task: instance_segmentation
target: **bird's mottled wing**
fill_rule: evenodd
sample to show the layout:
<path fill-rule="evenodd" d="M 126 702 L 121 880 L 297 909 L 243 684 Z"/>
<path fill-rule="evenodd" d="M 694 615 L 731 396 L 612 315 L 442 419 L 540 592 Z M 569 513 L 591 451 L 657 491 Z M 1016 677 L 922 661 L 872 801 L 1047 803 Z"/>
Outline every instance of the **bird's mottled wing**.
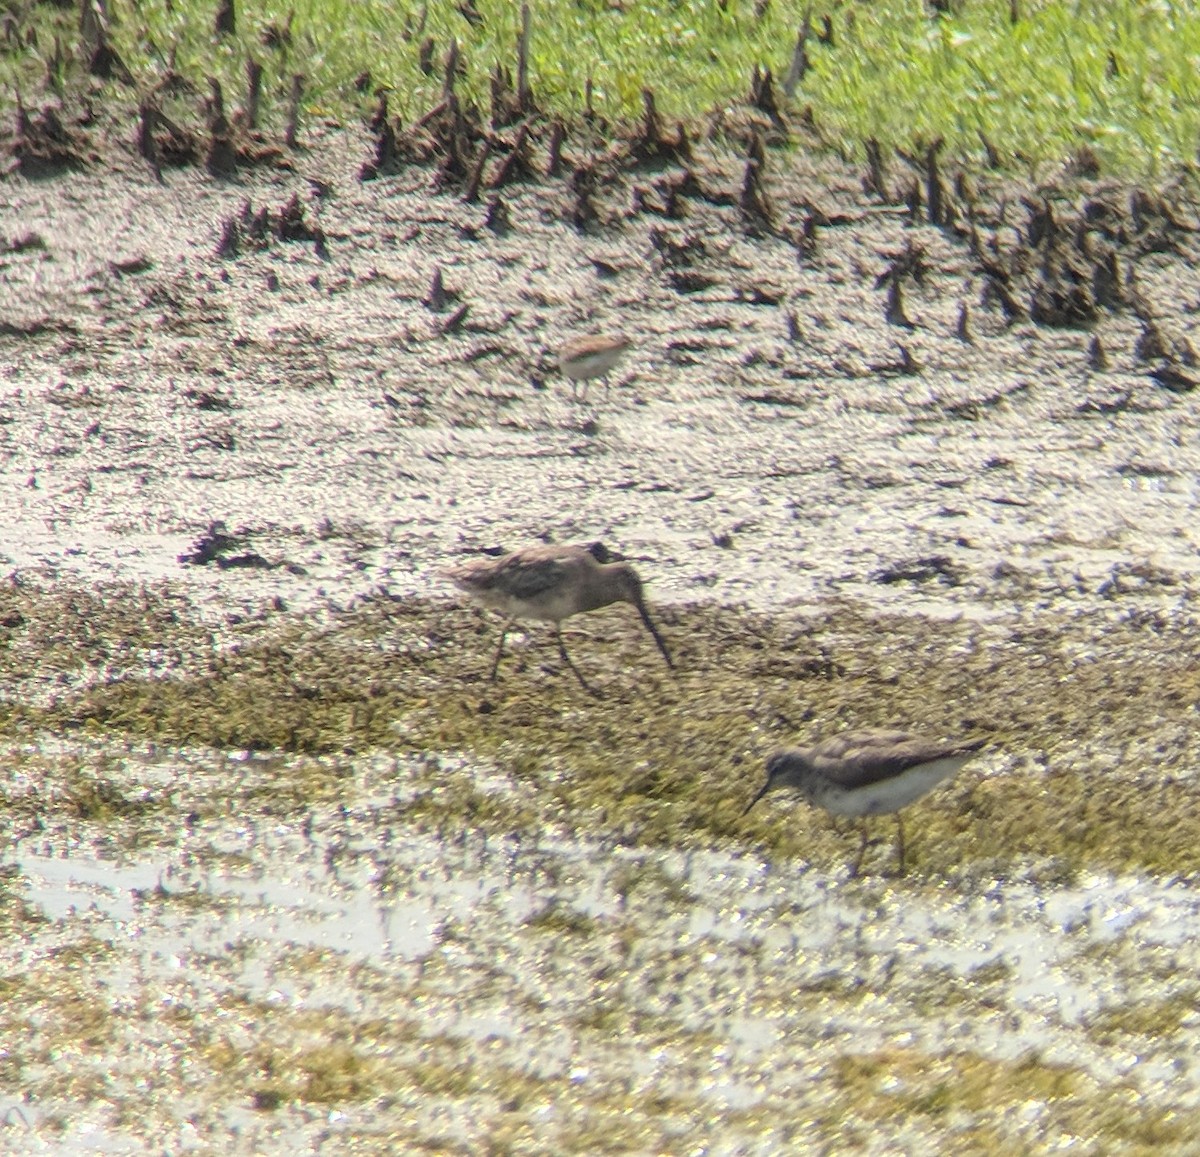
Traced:
<path fill-rule="evenodd" d="M 983 740 L 960 742 L 932 740 L 901 731 L 868 730 L 844 732 L 816 745 L 809 751 L 809 760 L 828 779 L 847 789 L 866 787 L 895 776 L 912 767 L 937 760 L 970 754 L 983 745 Z"/>
<path fill-rule="evenodd" d="M 568 566 L 566 560 L 560 557 L 530 553 L 517 553 L 504 560 L 496 567 L 495 574 L 489 586 L 519 600 L 533 599 L 561 587 L 568 578 Z"/>

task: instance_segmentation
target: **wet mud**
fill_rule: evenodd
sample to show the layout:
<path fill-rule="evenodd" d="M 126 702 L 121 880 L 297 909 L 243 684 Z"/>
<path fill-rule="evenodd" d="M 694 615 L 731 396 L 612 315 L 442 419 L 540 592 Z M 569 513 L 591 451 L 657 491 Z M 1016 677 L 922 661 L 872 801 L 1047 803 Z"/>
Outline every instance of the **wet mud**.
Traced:
<path fill-rule="evenodd" d="M 1137 191 L 1074 175 L 1040 191 L 983 179 L 929 196 L 938 158 L 924 157 L 916 208 L 893 173 L 884 194 L 857 169 L 771 150 L 746 194 L 747 151 L 738 140 L 602 165 L 583 214 L 570 177 L 516 180 L 477 203 L 429 161 L 362 174 L 377 138 L 315 132 L 290 172 L 262 167 L 220 182 L 187 168 L 155 177 L 141 162 L 5 184 L 0 213 L 0 486 L 6 516 L 0 608 L 4 948 L 0 1132 L 9 1151 L 655 1152 L 918 1151 L 1190 1152 L 1200 1131 L 1196 1110 L 1197 668 L 1193 211 L 1180 190 Z M 853 726 L 889 724 L 990 740 L 958 779 L 908 811 L 910 874 L 885 876 L 890 823 L 881 820 L 862 880 L 847 879 L 856 832 L 783 797 L 740 819 L 771 747 Z M 669 672 L 629 607 L 570 620 L 567 645 L 600 697 L 583 693 L 541 626 L 515 633 L 495 684 L 486 679 L 499 625 L 440 577 L 444 565 L 539 538 L 603 543 L 636 563 L 679 669 Z M 636 343 L 619 372 L 576 402 L 553 356 L 568 335 L 620 328 Z"/>

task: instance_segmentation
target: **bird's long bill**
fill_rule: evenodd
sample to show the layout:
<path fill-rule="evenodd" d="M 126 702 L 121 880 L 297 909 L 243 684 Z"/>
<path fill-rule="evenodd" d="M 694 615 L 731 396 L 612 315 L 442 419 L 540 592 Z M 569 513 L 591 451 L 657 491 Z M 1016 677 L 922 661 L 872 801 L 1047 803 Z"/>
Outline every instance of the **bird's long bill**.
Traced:
<path fill-rule="evenodd" d="M 674 669 L 674 663 L 663 639 L 651 619 L 644 603 L 639 600 L 636 605 L 643 622 L 652 635 L 669 668 Z"/>
<path fill-rule="evenodd" d="M 767 793 L 771 785 L 769 778 L 763 785 L 743 811 L 739 818 L 744 817 Z"/>

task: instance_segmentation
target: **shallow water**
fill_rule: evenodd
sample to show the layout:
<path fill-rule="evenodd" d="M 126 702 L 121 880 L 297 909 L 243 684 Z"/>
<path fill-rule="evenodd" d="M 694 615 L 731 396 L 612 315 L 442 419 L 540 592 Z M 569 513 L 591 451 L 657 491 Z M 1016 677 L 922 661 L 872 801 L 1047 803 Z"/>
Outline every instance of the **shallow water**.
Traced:
<path fill-rule="evenodd" d="M 25 977 L 6 1003 L 9 1035 L 18 1029 L 28 1102 L 11 1101 L 2 1134 L 9 1151 L 138 1151 L 138 1146 L 182 1148 L 224 1136 L 237 1152 L 281 1144 L 355 1146 L 442 1135 L 451 1106 L 457 1145 L 474 1146 L 502 1121 L 541 1151 L 589 1135 L 586 1122 L 621 1104 L 629 1139 L 687 1139 L 705 1118 L 715 1152 L 768 1152 L 805 1115 L 869 1121 L 880 1105 L 923 1086 L 910 1057 L 955 1069 L 983 1063 L 1000 1071 L 996 1105 L 958 1107 L 957 1115 L 1015 1141 L 1026 1133 L 1011 1111 L 1037 1094 L 1037 1075 L 1069 1073 L 1073 1087 L 1050 1098 L 1037 1126 L 1064 1137 L 1092 1112 L 1097 1129 L 1116 1090 L 1134 1090 L 1157 1111 L 1188 1115 L 1200 1102 L 1200 1000 L 1193 978 L 1200 967 L 1200 896 L 1189 883 L 1091 875 L 1070 886 L 1041 885 L 1034 878 L 936 883 L 828 874 L 799 861 L 773 863 L 739 850 L 679 851 L 621 847 L 567 831 L 447 832 L 395 825 L 394 797 L 412 797 L 428 764 L 423 760 L 352 764 L 347 798 L 292 818 L 244 815 L 161 832 L 152 854 L 123 851 L 85 825 L 52 826 L 12 847 L 13 886 L 39 916 L 0 948 L 0 970 Z M 386 1063 L 365 1089 L 316 1114 L 307 1051 L 341 1041 L 362 1058 Z M 201 795 L 219 781 L 225 760 L 158 749 L 129 755 L 148 780 L 175 775 Z M 40 1047 L 105 1073 L 103 1092 L 84 1101 L 55 1090 L 58 1062 L 34 1062 Z M 948 1137 L 941 1113 L 909 1111 L 903 1130 L 914 1141 Z M 854 1057 L 892 1058 L 864 1088 L 838 1072 Z M 251 1071 L 213 1046 L 221 1037 L 274 1059 Z M 248 780 L 297 772 L 297 760 L 243 760 Z M 247 1109 L 252 1090 L 280 1086 L 284 1097 L 269 1109 Z M 101 1010 L 109 1057 L 85 1043 Z M 86 1032 L 55 1011 L 57 1005 L 85 1009 Z M 1176 1003 L 1166 1026 L 1138 1018 Z M 451 1067 L 436 1079 L 428 1068 L 433 1053 Z M 87 967 L 54 967 L 76 951 Z M 432 1079 L 440 1095 L 411 1096 Z M 136 1105 L 136 1125 L 118 1123 Z"/>
<path fill-rule="evenodd" d="M 600 233 L 564 225 L 561 188 L 530 182 L 504 191 L 516 231 L 481 231 L 481 208 L 429 192 L 427 172 L 362 183 L 364 140 L 315 132 L 296 172 L 244 172 L 234 184 L 173 170 L 161 185 L 140 169 L 7 184 L 0 236 L 34 231 L 43 240 L 0 265 L 0 295 L 13 304 L 14 332 L 0 335 L 0 489 L 6 495 L 1 708 L 47 708 L 65 700 L 63 735 L 108 728 L 101 739 L 22 732 L 14 709 L 1 817 L 13 876 L 0 940 L 0 1147 L 11 1152 L 1196 1152 L 1199 1026 L 1195 878 L 1109 876 L 1086 866 L 1164 860 L 1090 846 L 1092 816 L 1052 776 L 1094 783 L 1102 805 L 1122 817 L 1143 792 L 1163 792 L 1157 836 L 1177 856 L 1197 765 L 1190 607 L 1197 586 L 1195 402 L 1158 388 L 1136 348 L 1142 328 L 1128 311 L 1105 312 L 1089 332 L 1010 325 L 981 296 L 966 245 L 949 232 L 881 213 L 861 195 L 859 173 L 792 153 L 771 162 L 780 219 L 846 214 L 801 258 L 787 235 L 749 236 L 730 207 L 688 197 L 681 221 L 629 214 L 627 182 L 611 189 Z M 847 879 L 824 843 L 771 863 L 715 811 L 652 825 L 659 783 L 646 808 L 610 825 L 554 786 L 597 770 L 571 764 L 509 776 L 539 740 L 530 718 L 587 731 L 615 765 L 640 651 L 614 651 L 608 716 L 551 691 L 537 641 L 513 640 L 517 684 L 502 698 L 480 685 L 477 622 L 439 606 L 445 561 L 546 536 L 601 540 L 636 561 L 685 645 L 688 631 L 724 633 L 658 700 L 681 713 L 675 768 L 693 750 L 741 758 L 783 732 L 903 709 L 906 721 L 996 729 L 1011 741 L 970 784 L 1019 787 L 1045 824 L 1077 824 L 1068 855 L 976 849 L 1002 793 L 954 788 L 913 809 L 944 834 L 959 813 L 969 826 L 906 881 Z M 323 759 L 144 743 L 181 739 L 195 721 L 166 697 L 122 724 L 139 688 L 120 681 L 199 678 L 217 684 L 215 659 L 249 654 L 224 686 L 234 697 L 278 692 L 262 711 L 366 710 L 398 679 L 413 680 L 381 733 L 323 721 L 303 737 Z M 637 337 L 611 398 L 576 405 L 553 373 L 553 350 L 567 333 L 621 327 Z M 709 704 L 693 732 L 683 726 L 753 622 L 730 606 L 813 615 L 852 600 L 858 617 L 822 619 L 822 635 L 770 632 L 743 664 L 734 726 Z M 331 243 L 214 255 L 223 217 L 298 195 Z M 1157 317 L 1195 341 L 1193 237 L 1178 232 L 1176 252 L 1123 254 Z M 896 251 L 921 246 L 928 273 L 905 291 L 912 331 L 886 324 L 876 278 Z M 418 806 L 447 782 L 525 810 L 500 829 Z M 712 286 L 682 295 L 649 230 L 704 241 Z M 469 325 L 450 335 L 422 301 L 435 264 L 470 307 Z M 974 630 L 937 647 L 888 649 L 895 616 Z M 257 566 L 181 561 L 216 522 Z M 429 716 L 500 754 L 407 753 L 430 733 Z M 254 682 L 264 637 L 307 648 L 282 680 Z M 410 624 L 346 611 L 379 590 L 423 608 Z M 706 156 L 704 180 L 736 190 L 741 157 Z M 299 749 L 296 723 L 237 742 Z M 922 368 L 915 377 L 880 370 L 903 341 Z M 654 751 L 605 772 L 650 781 Z M 404 647 L 432 656 L 428 670 L 387 669 Z M 70 696 L 91 687 L 131 691 L 75 710 Z M 936 694 L 914 683 L 913 663 L 938 663 Z M 1088 367 L 1087 343 L 1102 338 L 1111 369 Z M 959 308 L 972 308 L 971 345 L 954 336 Z M 240 704 L 214 700 L 204 735 Z M 116 255 L 146 254 L 133 276 L 109 264 Z M 305 664 L 349 672 L 326 686 Z M 617 276 L 599 276 L 593 258 L 612 259 Z"/>

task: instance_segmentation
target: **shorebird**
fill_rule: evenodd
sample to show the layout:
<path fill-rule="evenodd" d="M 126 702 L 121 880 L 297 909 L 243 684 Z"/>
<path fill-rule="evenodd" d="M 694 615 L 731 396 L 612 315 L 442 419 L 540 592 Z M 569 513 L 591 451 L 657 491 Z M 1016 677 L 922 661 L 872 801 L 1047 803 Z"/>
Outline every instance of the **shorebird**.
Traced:
<path fill-rule="evenodd" d="M 601 543 L 590 545 L 538 545 L 521 548 L 503 557 L 473 560 L 445 572 L 459 587 L 483 605 L 500 611 L 506 616 L 489 677 L 495 681 L 508 630 L 516 619 L 530 619 L 554 623 L 560 654 L 586 691 L 596 694 L 568 656 L 561 632 L 561 621 L 567 617 L 623 601 L 634 605 L 670 668 L 675 666 L 665 643 L 651 619 L 643 595 L 642 582 L 629 562 L 609 560 L 610 554 Z"/>
<path fill-rule="evenodd" d="M 897 850 L 900 875 L 904 869 L 904 835 L 899 810 L 928 793 L 935 785 L 952 776 L 984 745 L 985 740 L 939 741 L 897 730 L 866 729 L 847 731 L 807 747 L 777 750 L 766 761 L 767 780 L 743 812 L 745 816 L 764 795 L 779 787 L 795 787 L 810 802 L 835 815 L 860 818 L 862 841 L 850 877 L 858 875 L 868 842 L 866 816 L 895 813 L 897 822 Z"/>
<path fill-rule="evenodd" d="M 594 378 L 601 378 L 605 381 L 606 397 L 608 388 L 608 375 L 617 365 L 633 343 L 625 334 L 616 333 L 607 335 L 590 335 L 569 339 L 560 347 L 557 357 L 560 370 L 572 382 L 572 397 L 575 399 L 579 381 L 585 383 L 583 396 L 586 400 L 587 382 Z"/>

